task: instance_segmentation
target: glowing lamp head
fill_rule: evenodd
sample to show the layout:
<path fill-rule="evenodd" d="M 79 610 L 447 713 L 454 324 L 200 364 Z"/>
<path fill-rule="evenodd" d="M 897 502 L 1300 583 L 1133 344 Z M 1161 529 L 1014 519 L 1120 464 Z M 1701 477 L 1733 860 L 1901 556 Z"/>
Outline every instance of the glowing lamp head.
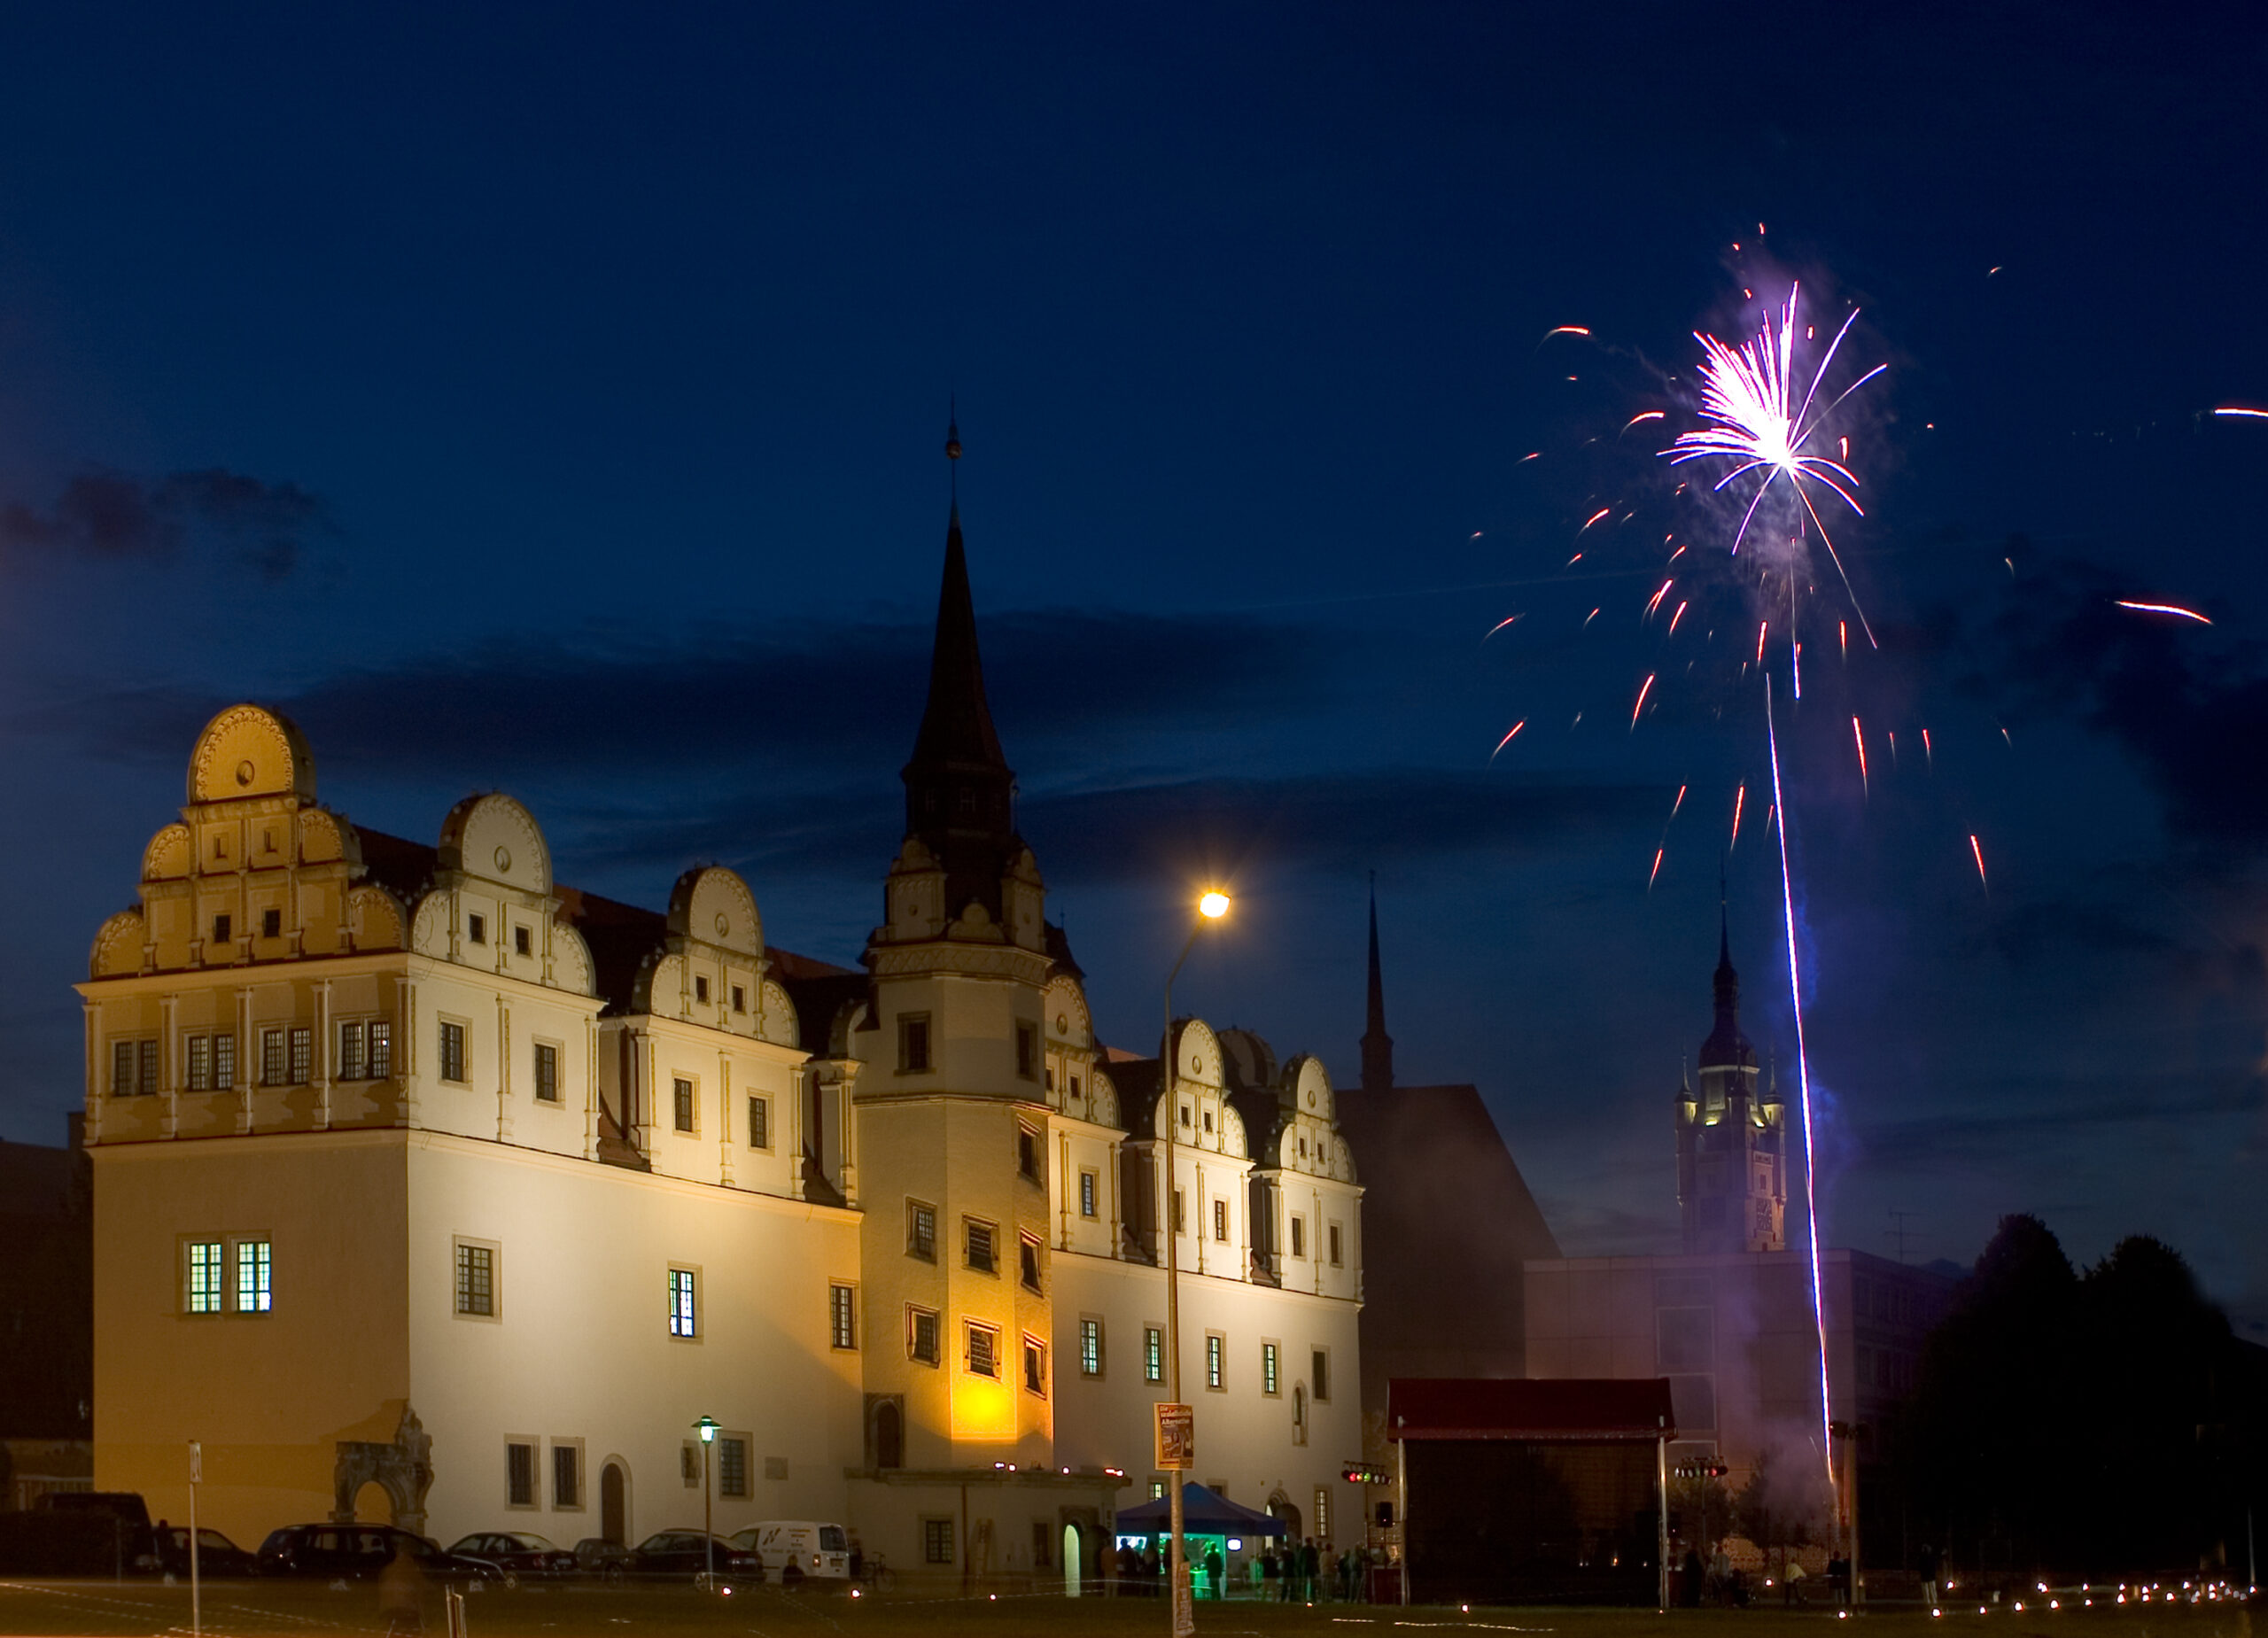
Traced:
<path fill-rule="evenodd" d="M 712 1443 L 720 1426 L 713 1418 L 704 1416 L 695 1425 L 698 1432 L 700 1441 L 704 1444 Z"/>
<path fill-rule="evenodd" d="M 1208 920 L 1218 920 L 1227 916 L 1231 902 L 1228 896 L 1217 890 L 1205 892 L 1197 904 L 1201 915 Z"/>

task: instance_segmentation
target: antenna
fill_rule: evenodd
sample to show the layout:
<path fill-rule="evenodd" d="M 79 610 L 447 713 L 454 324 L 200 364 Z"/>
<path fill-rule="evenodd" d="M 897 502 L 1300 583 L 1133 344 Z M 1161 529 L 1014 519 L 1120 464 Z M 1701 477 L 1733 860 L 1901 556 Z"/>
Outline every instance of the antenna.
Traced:
<path fill-rule="evenodd" d="M 1901 1264 L 1907 1263 L 1907 1240 L 1916 1238 L 1907 1228 L 1907 1222 L 1920 1214 L 1914 1212 L 1893 1209 L 1887 1214 L 1893 1221 L 1893 1227 L 1884 1231 L 1884 1237 L 1894 1242 L 1897 1260 Z"/>

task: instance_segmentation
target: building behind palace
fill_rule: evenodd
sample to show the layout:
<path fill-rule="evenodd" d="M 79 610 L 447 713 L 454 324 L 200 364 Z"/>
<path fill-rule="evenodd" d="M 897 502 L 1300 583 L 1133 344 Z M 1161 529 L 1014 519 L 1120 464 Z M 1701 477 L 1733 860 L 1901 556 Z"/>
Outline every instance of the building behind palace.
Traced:
<path fill-rule="evenodd" d="M 750 885 L 723 867 L 687 870 L 657 912 L 564 885 L 535 817 L 503 794 L 460 802 L 430 846 L 362 828 L 319 802 L 313 751 L 288 719 L 251 704 L 221 711 L 195 741 L 180 819 L 158 829 L 139 863 L 140 900 L 97 933 L 84 998 L 86 1145 L 93 1161 L 95 1484 L 144 1493 L 154 1515 L 185 1511 L 186 1441 L 203 1441 L 202 1519 L 243 1540 L 322 1518 L 389 1518 L 446 1541 L 473 1528 L 530 1527 L 563 1542 L 699 1525 L 708 1483 L 720 1533 L 776 1517 L 843 1520 L 903 1573 L 1091 1572 L 1119 1504 L 1153 1493 L 1150 1404 L 1165 1397 L 1165 1233 L 1178 1235 L 1183 1393 L 1197 1406 L 1197 1478 L 1325 1540 L 1358 1526 L 1359 1497 L 1338 1475 L 1360 1448 L 1362 1194 L 1323 1064 L 1189 1018 L 1174 1025 L 1171 1072 L 1097 1041 L 1080 974 L 1015 821 L 1015 786 L 985 699 L 957 505 L 949 528 L 928 705 L 905 780 L 906 831 L 858 970 L 770 948 Z M 707 1480 L 693 1425 L 720 1424 Z"/>

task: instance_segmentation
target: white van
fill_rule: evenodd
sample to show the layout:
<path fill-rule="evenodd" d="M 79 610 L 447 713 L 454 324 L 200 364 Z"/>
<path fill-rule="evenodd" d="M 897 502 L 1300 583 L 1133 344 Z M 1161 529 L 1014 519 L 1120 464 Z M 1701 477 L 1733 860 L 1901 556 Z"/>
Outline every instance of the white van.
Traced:
<path fill-rule="evenodd" d="M 733 1545 L 762 1556 L 766 1580 L 779 1585 L 790 1585 L 807 1579 L 846 1581 L 850 1574 L 848 1533 L 842 1525 L 806 1521 L 766 1521 L 730 1537 Z"/>

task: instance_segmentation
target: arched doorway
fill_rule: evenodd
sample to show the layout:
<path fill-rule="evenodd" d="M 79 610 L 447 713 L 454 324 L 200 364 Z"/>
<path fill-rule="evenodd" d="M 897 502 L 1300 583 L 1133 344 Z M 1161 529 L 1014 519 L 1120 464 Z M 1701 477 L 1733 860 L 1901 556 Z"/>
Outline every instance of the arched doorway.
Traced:
<path fill-rule="evenodd" d="M 1301 1511 L 1282 1490 L 1278 1490 L 1267 1502 L 1265 1510 L 1268 1514 L 1282 1522 L 1287 1533 L 1285 1542 L 1295 1547 L 1302 1541 Z"/>
<path fill-rule="evenodd" d="M 897 1469 L 904 1466 L 904 1431 L 903 1414 L 896 1400 L 884 1400 L 875 1409 L 874 1425 L 874 1444 L 875 1464 L 878 1469 Z"/>
<path fill-rule="evenodd" d="M 1077 1525 L 1067 1522 L 1062 1528 L 1062 1562 L 1066 1596 L 1081 1597 L 1083 1590 L 1083 1546 L 1082 1534 Z"/>
<path fill-rule="evenodd" d="M 625 1472 L 620 1463 L 610 1461 L 602 1469 L 600 1488 L 602 1538 L 610 1545 L 626 1545 Z"/>
<path fill-rule="evenodd" d="M 391 1525 L 396 1521 L 392 1497 L 384 1486 L 374 1480 L 362 1484 L 353 1496 L 353 1521 L 357 1523 Z"/>

